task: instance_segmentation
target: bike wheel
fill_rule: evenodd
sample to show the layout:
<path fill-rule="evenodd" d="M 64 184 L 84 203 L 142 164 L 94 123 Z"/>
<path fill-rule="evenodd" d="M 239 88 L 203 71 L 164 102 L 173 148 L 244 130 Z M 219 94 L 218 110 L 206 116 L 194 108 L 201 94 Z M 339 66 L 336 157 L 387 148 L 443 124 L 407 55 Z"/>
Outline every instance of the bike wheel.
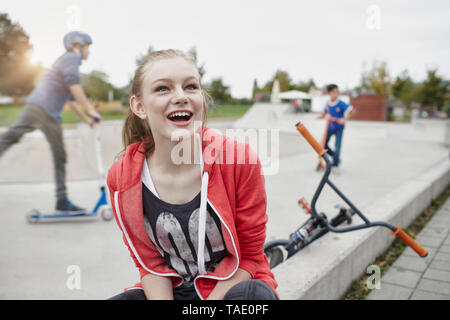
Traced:
<path fill-rule="evenodd" d="M 284 259 L 282 250 L 278 247 L 273 247 L 268 249 L 267 250 L 266 248 L 265 253 L 268 259 L 271 270 L 272 269 L 276 266 L 283 262 Z"/>

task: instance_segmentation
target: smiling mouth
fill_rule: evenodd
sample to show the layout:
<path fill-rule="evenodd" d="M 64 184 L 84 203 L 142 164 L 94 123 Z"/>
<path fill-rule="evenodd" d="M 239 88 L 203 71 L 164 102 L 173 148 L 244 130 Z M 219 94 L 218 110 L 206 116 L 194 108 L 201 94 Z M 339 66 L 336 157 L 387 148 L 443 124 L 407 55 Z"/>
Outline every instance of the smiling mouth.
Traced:
<path fill-rule="evenodd" d="M 188 111 L 176 111 L 178 112 L 173 112 L 167 116 L 168 119 L 172 121 L 178 122 L 189 121 L 193 115 L 193 113 Z"/>

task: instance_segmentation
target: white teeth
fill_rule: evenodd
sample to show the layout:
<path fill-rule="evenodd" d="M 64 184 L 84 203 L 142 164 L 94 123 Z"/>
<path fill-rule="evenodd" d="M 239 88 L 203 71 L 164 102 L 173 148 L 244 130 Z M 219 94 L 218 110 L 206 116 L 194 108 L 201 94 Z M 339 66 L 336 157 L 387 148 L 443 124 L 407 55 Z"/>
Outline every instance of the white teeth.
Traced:
<path fill-rule="evenodd" d="M 176 113 L 172 113 L 169 117 L 169 118 L 177 116 L 189 116 L 192 114 L 188 112 L 174 112 Z"/>

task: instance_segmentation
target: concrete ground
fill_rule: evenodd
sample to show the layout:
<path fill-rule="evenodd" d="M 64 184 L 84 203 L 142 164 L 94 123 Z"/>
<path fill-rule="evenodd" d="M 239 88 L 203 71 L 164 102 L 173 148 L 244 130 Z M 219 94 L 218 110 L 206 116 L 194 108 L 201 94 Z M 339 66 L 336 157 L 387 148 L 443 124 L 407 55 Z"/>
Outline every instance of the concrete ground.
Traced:
<path fill-rule="evenodd" d="M 11 149 L 0 159 L 0 209 L 2 222 L 0 228 L 0 299 L 105 299 L 120 292 L 124 288 L 139 281 L 139 275 L 130 258 L 119 230 L 114 221 L 106 222 L 98 218 L 88 221 L 60 222 L 30 225 L 25 220 L 26 213 L 34 207 L 42 211 L 51 211 L 54 206 L 51 158 L 45 141 L 39 133 L 32 133 Z M 380 123 L 360 122 L 349 122 L 343 140 L 341 175 L 332 176 L 334 182 L 362 211 L 413 178 L 436 167 L 448 166 L 449 151 L 440 138 L 441 129 L 434 126 L 416 127 L 404 124 L 386 126 Z M 278 157 L 270 162 L 266 161 L 267 155 L 260 155 L 262 162 L 267 163 L 266 185 L 269 222 L 267 226 L 267 239 L 285 238 L 308 217 L 298 208 L 297 201 L 301 196 L 310 200 L 321 176 L 315 171 L 317 157 L 310 147 L 295 130 L 294 125 L 299 120 L 304 121 L 316 137 L 320 137 L 324 124 L 310 115 L 271 112 L 263 114 L 256 127 L 252 122 L 257 117 L 234 123 L 211 122 L 210 126 L 222 131 L 235 125 L 242 128 L 270 128 L 279 130 L 279 141 Z M 69 157 L 68 168 L 68 190 L 72 202 L 91 209 L 99 195 L 94 155 L 88 134 L 66 130 L 65 135 Z M 107 169 L 112 162 L 114 157 L 120 150 L 120 122 L 104 122 L 102 128 L 103 159 Z M 334 214 L 334 205 L 343 203 L 329 190 L 325 190 L 319 201 L 319 208 L 330 215 Z M 353 240 L 352 235 L 331 235 L 327 238 L 336 246 Z M 314 256 L 329 255 L 328 244 L 319 240 L 314 247 Z M 306 256 L 313 253 L 305 251 Z"/>
<path fill-rule="evenodd" d="M 427 247 L 429 255 L 425 258 L 420 258 L 412 249 L 407 248 L 381 279 L 379 289 L 373 289 L 366 299 L 371 300 L 450 300 L 450 199 L 448 199 L 416 237 L 416 241 Z"/>

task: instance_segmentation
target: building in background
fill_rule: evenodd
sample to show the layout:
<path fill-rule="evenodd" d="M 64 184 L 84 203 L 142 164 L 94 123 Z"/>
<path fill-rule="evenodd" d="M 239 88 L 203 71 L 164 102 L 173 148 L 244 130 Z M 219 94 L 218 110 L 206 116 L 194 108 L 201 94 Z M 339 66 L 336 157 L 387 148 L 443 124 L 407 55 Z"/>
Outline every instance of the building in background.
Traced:
<path fill-rule="evenodd" d="M 374 94 L 361 94 L 353 98 L 352 96 L 350 99 L 350 103 L 353 107 L 354 111 L 351 115 L 350 119 L 353 120 L 380 121 L 384 121 L 388 120 L 388 114 L 387 109 L 388 107 L 386 99 L 385 99 Z"/>

